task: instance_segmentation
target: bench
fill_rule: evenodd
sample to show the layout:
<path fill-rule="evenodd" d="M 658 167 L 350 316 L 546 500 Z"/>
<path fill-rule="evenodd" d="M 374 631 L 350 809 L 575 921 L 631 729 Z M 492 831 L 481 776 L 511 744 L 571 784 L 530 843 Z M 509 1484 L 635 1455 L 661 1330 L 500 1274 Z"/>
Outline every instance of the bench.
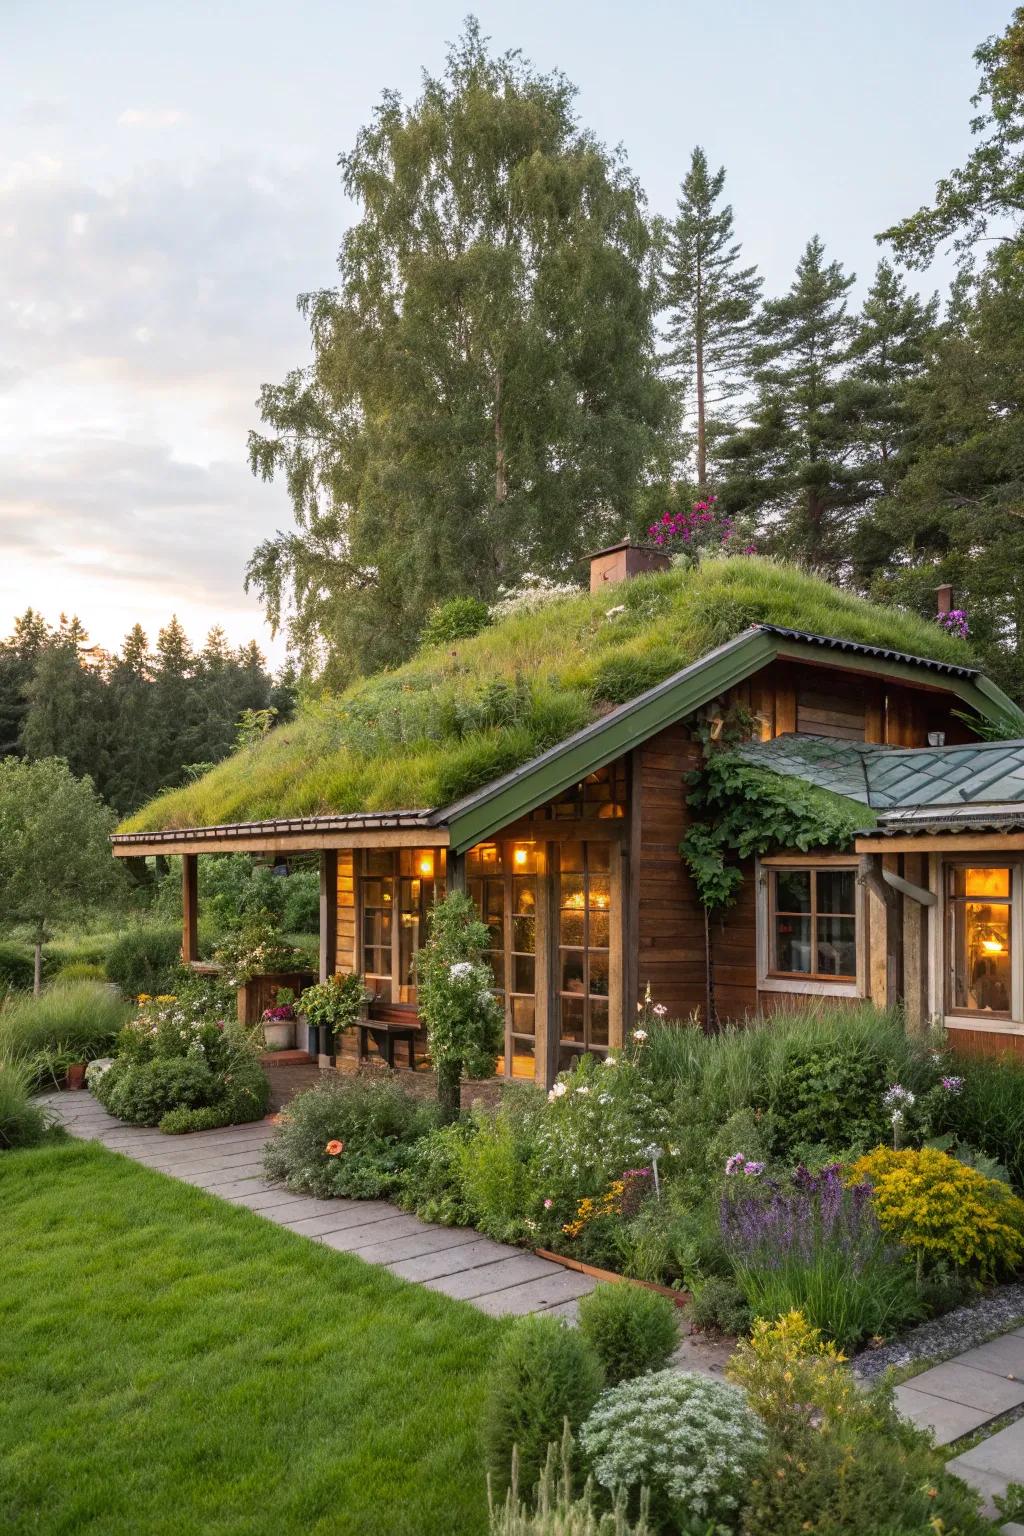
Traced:
<path fill-rule="evenodd" d="M 395 1067 L 395 1042 L 405 1042 L 408 1048 L 408 1065 L 410 1070 L 416 1071 L 415 1041 L 419 1026 L 417 1019 L 403 1020 L 370 1017 L 359 1021 L 359 1059 L 366 1060 L 369 1054 L 368 1046 L 370 1036 L 391 1069 Z"/>

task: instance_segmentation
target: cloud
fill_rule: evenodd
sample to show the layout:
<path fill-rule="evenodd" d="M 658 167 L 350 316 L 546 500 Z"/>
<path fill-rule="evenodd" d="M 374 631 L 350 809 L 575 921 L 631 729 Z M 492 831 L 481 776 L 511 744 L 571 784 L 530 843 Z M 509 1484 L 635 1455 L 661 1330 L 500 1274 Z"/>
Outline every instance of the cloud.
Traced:
<path fill-rule="evenodd" d="M 118 116 L 116 120 L 119 127 L 154 127 L 163 128 L 175 126 L 187 120 L 187 114 L 180 110 L 171 108 L 155 109 L 126 108 Z"/>

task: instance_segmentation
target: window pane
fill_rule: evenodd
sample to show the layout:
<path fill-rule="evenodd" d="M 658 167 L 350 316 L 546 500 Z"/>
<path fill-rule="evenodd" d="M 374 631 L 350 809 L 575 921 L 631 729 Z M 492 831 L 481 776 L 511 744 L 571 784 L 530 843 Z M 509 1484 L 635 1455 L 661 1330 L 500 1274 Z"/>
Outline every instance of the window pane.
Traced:
<path fill-rule="evenodd" d="M 560 1037 L 564 1040 L 582 1042 L 584 1038 L 584 1001 L 582 997 L 562 997 L 560 1001 L 561 1009 L 561 1020 Z"/>
<path fill-rule="evenodd" d="M 586 904 L 586 884 L 584 874 L 563 874 L 560 883 L 560 904 L 563 910 L 575 910 L 582 911 Z"/>
<path fill-rule="evenodd" d="M 536 879 L 532 878 L 518 878 L 513 881 L 513 911 L 522 914 L 533 914 L 536 910 Z"/>
<path fill-rule="evenodd" d="M 954 868 L 954 894 L 961 895 L 1009 899 L 1011 892 L 1011 870 L 1007 867 L 976 867 L 968 868 Z"/>
<path fill-rule="evenodd" d="M 776 910 L 780 912 L 809 912 L 811 908 L 811 899 L 810 872 L 806 870 L 780 870 L 775 872 Z"/>
<path fill-rule="evenodd" d="M 535 990 L 535 963 L 533 957 L 525 957 L 517 955 L 512 958 L 512 977 L 510 990 L 516 993 L 526 993 L 533 994 Z"/>
<path fill-rule="evenodd" d="M 591 947 L 600 947 L 607 948 L 609 943 L 609 916 L 607 912 L 601 913 L 591 912 L 589 919 L 589 940 Z"/>
<path fill-rule="evenodd" d="M 775 969 L 782 972 L 796 974 L 810 974 L 812 970 L 811 957 L 811 921 L 809 917 L 778 917 L 775 923 Z"/>
<path fill-rule="evenodd" d="M 517 916 L 513 918 L 513 948 L 515 952 L 530 954 L 535 952 L 535 919 L 531 917 Z"/>
<path fill-rule="evenodd" d="M 394 853 L 390 850 L 366 850 L 363 855 L 364 859 L 363 870 L 367 876 L 388 876 L 394 873 L 395 864 Z"/>
<path fill-rule="evenodd" d="M 388 911 L 367 911 L 364 915 L 364 943 L 375 946 L 390 946 L 392 930 L 392 913 Z"/>
<path fill-rule="evenodd" d="M 466 859 L 467 875 L 479 876 L 501 872 L 502 866 L 502 850 L 500 845 L 491 843 L 479 844 L 467 852 Z"/>
<path fill-rule="evenodd" d="M 379 880 L 365 880 L 362 887 L 364 906 L 370 908 L 390 907 L 392 903 L 392 893 L 390 883 Z"/>
<path fill-rule="evenodd" d="M 511 1055 L 511 1074 L 514 1079 L 532 1080 L 535 1072 L 535 1047 L 533 1041 L 513 1037 Z"/>
<path fill-rule="evenodd" d="M 595 1000 L 591 1003 L 590 1044 L 601 1046 L 607 1046 L 609 1037 L 608 1032 L 608 1006 L 607 1002 Z"/>
<path fill-rule="evenodd" d="M 370 981 L 370 985 L 378 1001 L 389 1004 L 392 1000 L 392 986 L 390 976 L 374 976 Z"/>
<path fill-rule="evenodd" d="M 570 872 L 582 872 L 584 868 L 584 846 L 581 842 L 567 841 L 560 844 L 559 853 L 559 866 L 563 874 Z"/>
<path fill-rule="evenodd" d="M 608 875 L 592 875 L 588 879 L 588 903 L 591 908 L 601 911 L 607 911 L 610 903 L 610 884 Z"/>
<path fill-rule="evenodd" d="M 535 874 L 540 867 L 541 851 L 539 844 L 534 843 L 518 843 L 512 846 L 510 856 L 510 862 L 513 873 L 519 875 Z"/>
<path fill-rule="evenodd" d="M 609 986 L 609 963 L 607 951 L 591 951 L 589 956 L 589 988 L 591 995 L 607 997 Z"/>
<path fill-rule="evenodd" d="M 504 990 L 505 982 L 505 965 L 503 952 L 488 952 L 484 958 L 489 965 L 493 974 L 495 990 L 500 992 Z"/>
<path fill-rule="evenodd" d="M 584 912 L 563 911 L 560 916 L 560 941 L 564 944 L 582 946 L 584 942 L 585 926 Z"/>
<path fill-rule="evenodd" d="M 816 875 L 817 885 L 817 908 L 819 913 L 852 915 L 855 911 L 855 872 L 851 870 L 837 870 L 819 870 Z"/>
<path fill-rule="evenodd" d="M 853 917 L 819 917 L 817 928 L 817 954 L 816 969 L 820 974 L 852 977 L 856 975 L 855 921 Z"/>
<path fill-rule="evenodd" d="M 514 997 L 512 1001 L 512 1019 L 513 1031 L 518 1034 L 532 1037 L 535 1032 L 535 1003 L 533 997 Z"/>
<path fill-rule="evenodd" d="M 590 842 L 587 846 L 588 867 L 592 874 L 597 873 L 605 873 L 609 870 L 610 858 L 610 844 L 603 842 Z"/>
<path fill-rule="evenodd" d="M 560 952 L 560 974 L 559 987 L 561 991 L 582 995 L 584 991 L 584 951 L 563 949 Z"/>
<path fill-rule="evenodd" d="M 1011 906 L 970 901 L 955 903 L 952 908 L 953 952 L 953 1006 L 959 1010 L 1008 1012 L 1011 1004 Z"/>

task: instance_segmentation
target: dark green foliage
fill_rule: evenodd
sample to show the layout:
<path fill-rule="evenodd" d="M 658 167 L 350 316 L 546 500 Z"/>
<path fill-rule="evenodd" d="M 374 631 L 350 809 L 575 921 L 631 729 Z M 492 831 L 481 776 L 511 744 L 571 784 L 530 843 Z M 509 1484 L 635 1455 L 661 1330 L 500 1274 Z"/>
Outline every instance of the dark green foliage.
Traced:
<path fill-rule="evenodd" d="M 695 1286 L 690 1312 L 690 1317 L 695 1327 L 704 1331 L 736 1337 L 747 1334 L 752 1321 L 750 1309 L 743 1291 L 733 1280 L 722 1276 L 711 1275 Z"/>
<path fill-rule="evenodd" d="M 270 1103 L 270 1084 L 260 1064 L 254 1057 L 243 1056 L 234 1064 L 226 1087 L 217 1086 L 214 1102 L 192 1107 L 183 1102 L 163 1113 L 159 1120 L 159 1129 L 167 1135 L 215 1129 L 224 1126 L 246 1123 L 263 1118 Z"/>
<path fill-rule="evenodd" d="M 489 623 L 489 610 L 486 603 L 473 596 L 451 598 L 435 606 L 429 614 L 421 636 L 422 645 L 449 645 L 476 634 Z"/>
<path fill-rule="evenodd" d="M 890 1081 L 888 1061 L 877 1051 L 865 1046 L 864 1040 L 849 1040 L 840 1032 L 831 1044 L 817 1046 L 798 1041 L 785 1053 L 779 1072 L 768 1091 L 767 1107 L 775 1125 L 775 1152 L 784 1158 L 798 1147 L 820 1142 L 831 1134 L 841 1134 L 845 1147 L 866 1150 L 885 1140 L 889 1129 L 881 1099 Z"/>
<path fill-rule="evenodd" d="M 328 1080 L 292 1099 L 275 1133 L 264 1149 L 264 1165 L 268 1178 L 285 1181 L 290 1189 L 324 1197 L 372 1198 L 389 1195 L 399 1187 L 400 1177 L 411 1160 L 413 1144 L 437 1124 L 437 1109 L 407 1093 L 391 1078 L 356 1076 L 335 1081 Z M 341 1143 L 341 1151 L 328 1153 L 327 1145 Z"/>
<path fill-rule="evenodd" d="M 0 1059 L 0 1152 L 10 1149 L 38 1145 L 46 1136 L 49 1126 L 49 1118 L 41 1105 L 32 1100 L 33 1072 L 26 1064 Z"/>
<path fill-rule="evenodd" d="M 154 996 L 172 992 L 181 958 L 181 930 L 176 926 L 139 925 L 126 928 L 112 946 L 106 960 L 106 972 L 126 996 L 133 997 L 143 994 Z"/>
<path fill-rule="evenodd" d="M 1024 1194 L 1024 1065 L 1007 1055 L 997 1059 L 973 1058 L 956 1066 L 954 1071 L 963 1076 L 964 1086 L 959 1094 L 944 1093 L 937 1099 L 935 1129 L 940 1132 L 953 1132 L 963 1143 L 982 1150 L 1003 1165 L 1018 1192 Z"/>
<path fill-rule="evenodd" d="M 0 992 L 8 989 L 19 990 L 31 989 L 33 984 L 34 970 L 32 956 L 25 946 L 12 942 L 0 942 Z"/>
<path fill-rule="evenodd" d="M 289 934 L 318 934 L 320 921 L 320 885 L 318 872 L 311 870 L 295 871 L 282 881 L 285 888 L 281 927 Z"/>
<path fill-rule="evenodd" d="M 402 1173 L 395 1202 L 427 1221 L 455 1226 L 475 1224 L 476 1214 L 465 1194 L 462 1171 L 462 1151 L 473 1132 L 472 1126 L 465 1120 L 458 1120 L 430 1131 L 415 1143 L 408 1165 Z"/>
<path fill-rule="evenodd" d="M 607 1385 L 611 1386 L 642 1373 L 663 1369 L 679 1341 L 678 1313 L 673 1300 L 633 1284 L 601 1284 L 579 1303 L 579 1328 L 601 1362 Z"/>
<path fill-rule="evenodd" d="M 586 1418 L 603 1385 L 602 1367 L 590 1344 L 578 1332 L 555 1319 L 533 1314 L 516 1323 L 498 1348 L 491 1367 L 482 1424 L 482 1439 L 487 1470 L 498 1498 L 511 1481 L 513 1448 L 518 1452 L 519 1488 L 532 1491 L 546 1460 L 548 1443 L 561 1439 L 566 1419 L 573 1430 Z"/>
<path fill-rule="evenodd" d="M 738 869 L 726 862 L 730 854 L 740 861 L 779 849 L 846 848 L 856 832 L 873 822 L 873 813 L 863 804 L 808 783 L 749 764 L 728 751 L 711 751 L 700 774 L 694 776 L 688 802 L 691 809 L 707 819 L 695 823 L 680 847 L 703 904 L 712 911 L 730 904 L 742 879 Z"/>
<path fill-rule="evenodd" d="M 208 1104 L 215 1097 L 216 1085 L 214 1076 L 204 1061 L 195 1058 L 167 1057 L 153 1061 L 139 1062 L 118 1060 L 95 1081 L 94 1093 L 111 1114 L 130 1123 L 156 1126 L 166 1112 L 180 1107 L 195 1108 Z"/>
<path fill-rule="evenodd" d="M 504 1039 L 504 1015 L 492 992 L 493 974 L 483 956 L 491 941 L 489 928 L 481 921 L 475 904 L 466 893 L 454 890 L 434 906 L 429 916 L 429 935 L 417 959 L 418 1001 L 420 1016 L 428 1032 L 429 1049 L 438 1084 L 438 1102 L 444 1119 L 456 1119 L 460 1105 L 460 1085 L 463 1074 L 476 1078 L 492 1076 Z"/>

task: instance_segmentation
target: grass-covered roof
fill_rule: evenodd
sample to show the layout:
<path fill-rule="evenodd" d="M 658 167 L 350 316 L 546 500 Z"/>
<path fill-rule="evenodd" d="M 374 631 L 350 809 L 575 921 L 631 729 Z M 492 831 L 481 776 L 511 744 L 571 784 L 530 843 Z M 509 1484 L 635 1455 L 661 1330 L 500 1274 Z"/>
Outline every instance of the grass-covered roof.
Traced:
<path fill-rule="evenodd" d="M 123 832 L 182 828 L 279 817 L 443 806 L 530 760 L 619 704 L 633 698 L 758 622 L 833 636 L 963 665 L 973 663 L 967 644 L 916 615 L 864 601 L 790 566 L 755 557 L 736 557 L 634 579 L 595 594 L 581 593 L 505 619 L 471 639 L 422 650 L 400 668 L 354 682 L 344 693 L 304 705 L 295 719 L 225 760 L 193 784 L 162 794 L 123 823 Z"/>

